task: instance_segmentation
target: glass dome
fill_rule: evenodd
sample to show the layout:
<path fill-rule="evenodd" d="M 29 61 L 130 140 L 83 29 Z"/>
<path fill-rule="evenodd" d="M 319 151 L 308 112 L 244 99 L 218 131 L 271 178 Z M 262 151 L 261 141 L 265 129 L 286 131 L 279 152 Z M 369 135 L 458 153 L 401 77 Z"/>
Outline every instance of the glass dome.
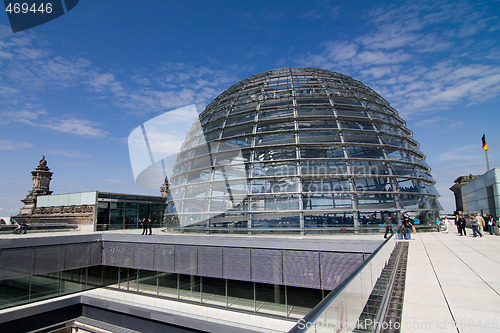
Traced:
<path fill-rule="evenodd" d="M 207 106 L 187 136 L 176 161 L 171 179 L 170 212 L 175 210 L 180 226 L 266 228 L 317 228 L 346 227 L 361 228 L 367 225 L 380 223 L 386 214 L 398 216 L 403 213 L 412 214 L 424 224 L 434 220 L 440 208 L 430 168 L 406 124 L 393 107 L 372 89 L 347 76 L 326 70 L 311 68 L 282 68 L 254 75 L 230 87 Z"/>

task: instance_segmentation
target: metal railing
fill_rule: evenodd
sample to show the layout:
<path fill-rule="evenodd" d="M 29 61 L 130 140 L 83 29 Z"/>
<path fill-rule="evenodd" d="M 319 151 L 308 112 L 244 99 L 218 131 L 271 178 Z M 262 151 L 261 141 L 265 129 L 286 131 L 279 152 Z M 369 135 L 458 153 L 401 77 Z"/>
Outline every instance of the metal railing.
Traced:
<path fill-rule="evenodd" d="M 364 324 L 359 322 L 360 317 L 374 287 L 384 268 L 388 262 L 396 244 L 395 236 L 391 236 L 369 257 L 359 269 L 354 272 L 341 284 L 336 288 L 307 315 L 303 318 L 299 320 L 296 324 L 288 333 L 300 333 L 304 332 L 313 333 L 330 332 L 334 331 L 351 332 L 357 327 Z"/>

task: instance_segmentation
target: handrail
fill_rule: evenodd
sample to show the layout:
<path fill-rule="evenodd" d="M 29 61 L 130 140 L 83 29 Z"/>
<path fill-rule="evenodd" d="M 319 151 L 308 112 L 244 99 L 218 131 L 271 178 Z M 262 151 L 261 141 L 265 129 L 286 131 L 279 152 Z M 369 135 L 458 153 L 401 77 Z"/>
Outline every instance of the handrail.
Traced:
<path fill-rule="evenodd" d="M 384 241 L 367 259 L 360 267 L 353 272 L 345 279 L 333 290 L 318 304 L 291 329 L 287 333 L 294 333 L 305 332 L 310 328 L 303 323 L 312 323 L 317 320 L 320 316 L 355 278 L 367 267 L 380 251 L 395 235 L 392 235 Z"/>
<path fill-rule="evenodd" d="M 375 323 L 379 323 L 382 322 L 382 317 L 386 314 L 389 303 L 390 296 L 390 292 L 393 288 L 396 274 L 398 269 L 399 262 L 402 254 L 402 250 L 400 247 L 397 253 L 397 257 L 395 261 L 395 266 L 391 273 L 389 281 L 386 287 L 386 291 L 383 298 L 379 308 L 375 319 Z M 375 333 L 380 333 L 383 325 L 378 325 L 375 329 Z M 395 248 L 398 249 L 398 247 Z"/>

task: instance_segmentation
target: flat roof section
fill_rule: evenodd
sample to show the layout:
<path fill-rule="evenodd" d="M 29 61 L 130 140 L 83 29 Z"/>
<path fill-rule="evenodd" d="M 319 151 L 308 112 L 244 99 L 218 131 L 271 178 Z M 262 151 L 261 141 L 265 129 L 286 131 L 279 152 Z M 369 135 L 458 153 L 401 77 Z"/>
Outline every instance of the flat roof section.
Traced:
<path fill-rule="evenodd" d="M 64 244 L 75 242 L 101 241 L 132 242 L 155 244 L 171 244 L 256 248 L 321 251 L 363 253 L 371 253 L 382 244 L 384 240 L 382 234 L 364 235 L 310 235 L 305 236 L 293 235 L 260 235 L 256 236 L 244 235 L 215 235 L 162 233 L 158 227 L 152 235 L 141 235 L 139 229 L 119 231 L 93 232 L 42 233 L 29 233 L 25 235 L 18 235 L 4 234 L 0 235 L 0 249 L 19 247 Z"/>
<path fill-rule="evenodd" d="M 498 256 L 500 252 L 500 244 L 498 236 L 485 233 L 483 238 L 468 236 L 459 237 L 457 232 L 452 229 L 449 233 L 418 233 L 414 235 L 409 247 L 408 262 L 401 328 L 401 332 L 476 332 L 486 333 L 500 332 L 500 260 Z"/>

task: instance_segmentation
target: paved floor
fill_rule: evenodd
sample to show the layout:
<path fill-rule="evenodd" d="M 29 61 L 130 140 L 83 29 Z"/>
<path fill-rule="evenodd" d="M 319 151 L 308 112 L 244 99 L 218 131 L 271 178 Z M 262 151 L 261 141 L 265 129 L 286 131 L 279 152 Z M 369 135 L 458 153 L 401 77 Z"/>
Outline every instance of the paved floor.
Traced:
<path fill-rule="evenodd" d="M 459 236 L 452 225 L 449 234 L 436 232 L 416 234 L 410 242 L 401 332 L 500 332 L 500 236 L 483 233 L 484 237 L 472 237 L 472 231 L 468 229 L 468 236 Z"/>

